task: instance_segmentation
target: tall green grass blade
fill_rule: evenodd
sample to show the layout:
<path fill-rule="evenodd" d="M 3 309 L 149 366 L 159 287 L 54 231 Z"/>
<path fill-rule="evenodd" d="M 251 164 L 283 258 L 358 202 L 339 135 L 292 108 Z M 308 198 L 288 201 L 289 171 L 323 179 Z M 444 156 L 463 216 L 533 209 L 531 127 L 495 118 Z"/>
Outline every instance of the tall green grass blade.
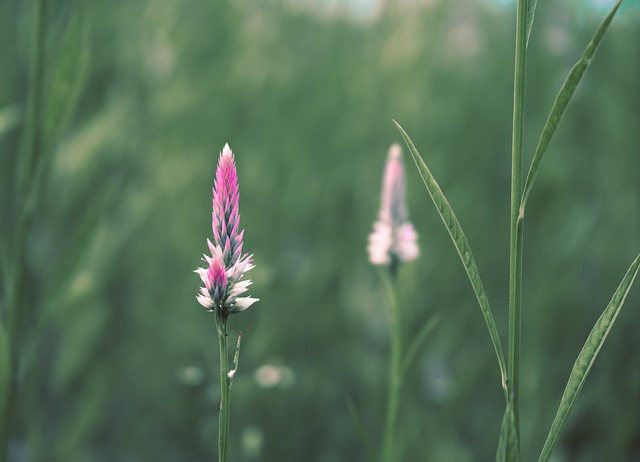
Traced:
<path fill-rule="evenodd" d="M 0 319 L 4 316 L 4 308 L 3 304 L 7 288 L 9 284 L 10 266 L 9 250 L 11 246 L 11 238 L 12 234 L 10 220 L 5 215 L 0 222 L 0 293 L 3 294 L 0 298 Z M 0 109 L 0 139 L 20 124 L 23 117 L 23 105 L 18 102 Z M 0 149 L 0 184 L 4 186 L 11 183 L 13 173 L 7 166 L 8 164 L 7 159 L 14 154 L 8 149 Z M 11 199 L 7 197 L 0 199 L 0 210 L 4 211 L 11 203 Z"/>
<path fill-rule="evenodd" d="M 53 69 L 47 96 L 44 131 L 46 144 L 64 127 L 74 108 L 83 85 L 88 63 L 88 49 L 87 30 L 81 9 L 75 11 L 65 31 L 58 57 Z"/>
<path fill-rule="evenodd" d="M 640 268 L 640 255 L 638 255 L 629 268 L 605 310 L 595 324 L 578 356 L 572 369 L 557 412 L 540 456 L 539 461 L 544 462 L 548 461 L 555 447 L 566 422 L 568 416 L 591 368 L 618 315 L 628 293 Z"/>
<path fill-rule="evenodd" d="M 10 412 L 9 407 L 10 403 L 9 400 L 11 384 L 11 363 L 10 344 L 4 322 L 0 321 L 0 448 L 7 448 L 9 430 L 11 426 L 9 419 Z M 5 454 L 0 452 L 0 460 L 4 460 Z"/>
<path fill-rule="evenodd" d="M 509 400 L 505 412 L 501 426 L 500 435 L 496 458 L 496 462 L 518 462 L 520 459 L 519 451 L 518 436 L 513 409 L 513 400 Z"/>
<path fill-rule="evenodd" d="M 544 126 L 537 145 L 533 159 L 526 178 L 521 201 L 521 216 L 534 181 L 538 173 L 541 163 L 544 158 L 547 148 L 564 113 L 573 95 L 585 72 L 589 66 L 596 51 L 606 31 L 622 1 L 618 0 L 605 17 L 601 23 L 585 49 L 579 61 L 572 67 L 557 96 Z"/>
<path fill-rule="evenodd" d="M 402 376 L 404 376 L 410 367 L 421 346 L 441 321 L 441 316 L 436 316 L 429 319 L 429 321 L 425 322 L 420 330 L 411 343 L 407 351 L 402 369 Z"/>
<path fill-rule="evenodd" d="M 28 97 L 25 120 L 22 149 L 17 168 L 17 184 L 18 200 L 24 199 L 21 196 L 26 195 L 33 171 L 41 152 L 41 124 L 43 101 L 45 65 L 45 48 L 44 44 L 47 26 L 46 16 L 47 8 L 47 0 L 39 0 L 35 6 L 33 39 L 31 56 Z"/>
<path fill-rule="evenodd" d="M 431 198 L 452 240 L 466 271 L 479 304 L 495 350 L 502 379 L 502 385 L 505 392 L 505 397 L 508 396 L 507 375 L 503 349 L 491 309 L 477 266 L 467 239 L 448 201 L 412 141 L 402 127 L 394 119 L 394 121 L 405 141 Z"/>
<path fill-rule="evenodd" d="M 88 55 L 86 33 L 83 16 L 77 9 L 66 28 L 57 61 L 54 66 L 44 105 L 44 119 L 42 123 L 42 136 L 38 131 L 34 132 L 33 164 L 29 166 L 30 183 L 24 185 L 26 195 L 22 211 L 22 226 L 28 228 L 34 215 L 49 168 L 51 150 L 48 145 L 58 131 L 63 127 L 73 110 L 83 84 L 85 71 L 87 67 Z M 24 230 L 20 230 L 18 234 L 24 234 Z"/>
<path fill-rule="evenodd" d="M 8 394 L 8 388 L 10 376 L 10 363 L 9 344 L 7 332 L 4 323 L 0 321 L 0 415 L 3 415 L 6 403 L 5 400 Z"/>
<path fill-rule="evenodd" d="M 537 0 L 528 0 L 527 5 L 526 29 L 526 44 L 528 48 L 529 40 L 535 15 L 535 11 L 537 4 Z"/>

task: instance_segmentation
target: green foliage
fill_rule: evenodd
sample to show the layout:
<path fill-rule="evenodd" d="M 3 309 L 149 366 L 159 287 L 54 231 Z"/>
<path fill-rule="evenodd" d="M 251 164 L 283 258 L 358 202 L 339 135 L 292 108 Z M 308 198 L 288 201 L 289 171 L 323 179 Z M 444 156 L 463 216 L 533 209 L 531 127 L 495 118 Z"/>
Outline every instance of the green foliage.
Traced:
<path fill-rule="evenodd" d="M 555 418 L 539 459 L 539 461 L 548 461 L 557 443 L 559 437 L 565 425 L 569 414 L 580 392 L 597 356 L 613 325 L 621 309 L 640 268 L 640 254 L 631 265 L 606 308 L 594 326 L 576 360 L 572 369 Z"/>
<path fill-rule="evenodd" d="M 590 41 L 584 51 L 579 61 L 572 67 L 557 96 L 554 102 L 539 139 L 537 147 L 526 179 L 522 196 L 522 202 L 521 209 L 524 209 L 527 200 L 548 146 L 555 131 L 585 72 L 589 66 L 598 47 L 609 25 L 623 0 L 618 0 L 604 18 Z"/>
<path fill-rule="evenodd" d="M 84 16 L 79 8 L 74 11 L 73 16 L 70 20 L 61 42 L 58 59 L 53 67 L 47 97 L 44 130 L 45 143 L 51 140 L 65 125 L 75 105 L 83 85 L 89 57 L 87 33 Z"/>

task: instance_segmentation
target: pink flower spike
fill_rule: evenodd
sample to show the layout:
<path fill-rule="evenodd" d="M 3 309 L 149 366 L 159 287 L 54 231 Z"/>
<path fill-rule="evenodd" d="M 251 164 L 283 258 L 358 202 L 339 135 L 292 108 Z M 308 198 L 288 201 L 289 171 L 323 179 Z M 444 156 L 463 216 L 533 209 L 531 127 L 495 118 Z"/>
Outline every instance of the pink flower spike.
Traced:
<path fill-rule="evenodd" d="M 251 255 L 242 254 L 244 230 L 240 230 L 239 195 L 238 181 L 234 156 L 227 143 L 220 154 L 214 181 L 212 203 L 212 219 L 213 241 L 207 239 L 207 245 L 211 255 L 204 255 L 203 261 L 207 264 L 207 268 L 199 268 L 194 272 L 198 273 L 204 285 L 196 297 L 199 303 L 209 310 L 219 310 L 224 319 L 230 313 L 243 311 L 259 299 L 248 297 L 240 297 L 251 284 L 251 280 L 242 280 L 245 273 L 254 267 Z"/>
<path fill-rule="evenodd" d="M 238 234 L 240 217 L 239 210 L 239 196 L 237 175 L 235 162 L 233 153 L 227 143 L 220 154 L 214 182 L 213 195 L 212 227 L 216 244 L 224 251 L 224 266 L 230 265 L 237 247 L 242 243 L 242 236 Z"/>
<path fill-rule="evenodd" d="M 368 250 L 370 262 L 375 265 L 388 265 L 394 261 L 401 262 L 406 262 L 416 259 L 419 254 L 419 248 L 417 242 L 417 234 L 408 218 L 408 213 L 406 204 L 405 179 L 404 166 L 401 149 L 398 144 L 393 144 L 389 150 L 383 180 L 380 209 L 378 219 L 374 224 L 374 230 L 369 237 Z"/>
<path fill-rule="evenodd" d="M 402 157 L 402 152 L 399 144 L 395 143 L 389 149 L 384 175 L 381 197 L 381 205 L 379 215 L 379 220 L 389 223 L 394 227 L 401 226 L 408 218 L 408 214 L 406 206 L 405 180 L 404 165 Z"/>

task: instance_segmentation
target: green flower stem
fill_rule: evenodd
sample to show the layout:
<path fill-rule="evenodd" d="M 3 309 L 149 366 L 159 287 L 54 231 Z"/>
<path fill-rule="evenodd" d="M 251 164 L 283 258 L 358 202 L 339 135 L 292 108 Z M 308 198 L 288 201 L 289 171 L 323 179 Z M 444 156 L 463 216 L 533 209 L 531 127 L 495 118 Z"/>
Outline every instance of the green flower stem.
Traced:
<path fill-rule="evenodd" d="M 221 394 L 219 415 L 218 446 L 218 462 L 227 462 L 227 451 L 229 420 L 230 396 L 230 379 L 228 376 L 228 353 L 227 330 L 227 318 L 221 316 L 217 319 L 218 325 L 218 329 L 220 368 L 220 382 Z"/>
<path fill-rule="evenodd" d="M 392 271 L 391 278 L 385 276 L 384 279 L 388 294 L 391 326 L 389 377 L 388 388 L 388 395 L 386 419 L 382 452 L 382 462 L 390 462 L 395 460 L 395 434 L 399 403 L 399 399 L 402 383 L 402 332 L 400 315 L 397 304 L 395 281 L 395 271 Z"/>
<path fill-rule="evenodd" d="M 508 388 L 511 392 L 514 418 L 517 436 L 519 433 L 519 376 L 521 340 L 521 297 L 522 275 L 522 241 L 523 235 L 522 218 L 519 214 L 522 191 L 523 169 L 523 146 L 526 56 L 527 44 L 527 22 L 528 0 L 518 0 L 517 9 L 516 39 L 514 85 L 514 96 L 512 152 L 511 200 L 510 235 L 509 303 L 508 373 Z"/>

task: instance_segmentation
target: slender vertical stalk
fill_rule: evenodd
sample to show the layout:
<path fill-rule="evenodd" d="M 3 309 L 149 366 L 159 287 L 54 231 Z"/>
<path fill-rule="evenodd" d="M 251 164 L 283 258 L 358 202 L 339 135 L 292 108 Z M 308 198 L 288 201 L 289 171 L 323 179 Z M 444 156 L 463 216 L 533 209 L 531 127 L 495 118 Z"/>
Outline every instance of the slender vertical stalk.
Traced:
<path fill-rule="evenodd" d="M 43 96 L 44 56 L 44 43 L 46 24 L 46 12 L 47 0 L 39 0 L 36 7 L 35 16 L 35 22 L 31 61 L 31 71 L 28 98 L 28 106 L 21 154 L 18 160 L 18 172 L 15 197 L 17 206 L 16 215 L 17 220 L 13 249 L 12 272 L 7 293 L 7 312 L 9 336 L 15 338 L 16 320 L 24 276 L 24 256 L 28 226 L 33 213 L 29 199 L 29 192 L 32 180 L 33 164 L 39 157 L 41 148 Z"/>
<path fill-rule="evenodd" d="M 518 0 L 517 11 L 514 89 L 513 127 L 512 144 L 511 206 L 510 227 L 510 257 L 509 280 L 509 327 L 508 350 L 508 381 L 512 397 L 516 431 L 519 436 L 519 377 L 521 337 L 521 296 L 522 274 L 522 220 L 519 213 L 522 193 L 523 167 L 524 98 L 525 94 L 526 48 L 527 35 L 526 22 L 528 0 Z"/>
<path fill-rule="evenodd" d="M 19 199 L 24 200 L 24 196 L 29 188 L 29 181 L 40 152 L 42 133 L 42 102 L 44 90 L 43 86 L 44 76 L 44 40 L 45 36 L 47 0 L 38 0 L 35 13 L 35 23 L 30 65 L 31 69 L 25 130 L 21 156 L 18 165 L 18 186 Z"/>
<path fill-rule="evenodd" d="M 399 399 L 402 383 L 402 364 L 401 360 L 402 356 L 402 332 L 400 315 L 397 304 L 395 278 L 395 271 L 392 271 L 391 278 L 384 277 L 386 287 L 388 292 L 391 328 L 388 394 L 386 418 L 382 454 L 382 462 L 390 462 L 395 460 L 395 438 Z"/>
<path fill-rule="evenodd" d="M 220 379 L 221 397 L 220 402 L 218 440 L 218 462 L 227 462 L 227 449 L 229 422 L 230 394 L 230 380 L 228 376 L 228 353 L 227 330 L 227 324 L 226 319 L 221 319 L 218 332 L 219 345 Z"/>
<path fill-rule="evenodd" d="M 0 321 L 5 322 L 9 353 L 9 379 L 7 395 L 4 399 L 4 408 L 0 410 L 0 462 L 8 461 L 8 449 L 17 391 L 17 373 L 20 353 L 17 342 L 23 336 L 16 331 L 22 327 L 18 319 L 24 315 L 22 309 L 22 294 L 25 281 L 25 267 L 24 263 L 27 233 L 32 212 L 28 207 L 28 193 L 32 179 L 33 164 L 37 161 L 41 150 L 43 93 L 44 69 L 44 43 L 46 28 L 46 14 L 47 0 L 38 0 L 35 9 L 35 19 L 30 68 L 30 80 L 28 94 L 28 105 L 22 149 L 18 164 L 15 200 L 16 206 L 15 214 L 16 222 L 11 263 L 5 270 L 10 272 L 7 282 L 3 317 Z"/>

